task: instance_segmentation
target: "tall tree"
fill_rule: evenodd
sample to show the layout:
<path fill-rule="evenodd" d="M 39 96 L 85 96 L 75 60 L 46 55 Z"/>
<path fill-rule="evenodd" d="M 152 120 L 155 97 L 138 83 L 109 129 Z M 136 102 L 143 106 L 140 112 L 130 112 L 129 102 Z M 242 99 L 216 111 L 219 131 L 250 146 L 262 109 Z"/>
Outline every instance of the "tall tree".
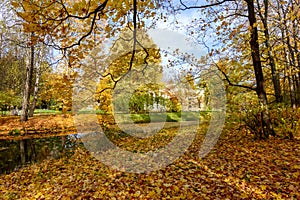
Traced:
<path fill-rule="evenodd" d="M 34 62 L 35 54 L 35 49 L 34 44 L 31 44 L 30 46 L 29 55 L 25 62 L 26 64 L 26 74 L 24 86 L 23 95 L 22 105 L 21 118 L 20 120 L 23 122 L 28 120 L 29 115 L 30 97 L 30 89 L 32 82 L 33 72 L 35 61 Z M 33 32 L 31 35 L 31 39 L 33 36 Z"/>
<path fill-rule="evenodd" d="M 24 62 L 25 52 L 25 48 L 22 48 L 21 41 L 24 35 L 19 29 L 20 27 L 17 22 L 16 18 L 13 14 L 9 1 L 5 0 L 0 2 L 0 10 L 1 14 L 0 19 L 0 66 L 1 71 L 0 80 L 0 92 L 2 97 L 4 97 L 0 99 L 2 109 L 7 109 L 8 106 L 19 107 L 20 105 L 20 99 L 23 86 L 23 82 L 25 74 L 25 66 Z"/>
<path fill-rule="evenodd" d="M 259 35 L 257 25 L 257 14 L 255 4 L 253 0 L 235 1 L 237 0 L 224 0 L 220 1 L 216 0 L 217 1 L 211 1 L 207 4 L 197 5 L 192 4 L 194 3 L 180 1 L 179 5 L 173 5 L 169 1 L 165 1 L 172 7 L 174 11 L 182 11 L 194 9 L 198 9 L 207 10 L 207 15 L 214 15 L 218 16 L 211 22 L 217 22 L 222 25 L 218 25 L 216 35 L 221 35 L 220 30 L 223 26 L 225 26 L 224 30 L 240 29 L 240 25 L 234 26 L 231 24 L 223 21 L 231 17 L 242 18 L 246 18 L 248 23 L 249 45 L 251 52 L 252 63 L 254 72 L 256 85 L 255 90 L 258 98 L 261 105 L 261 123 L 262 127 L 261 137 L 267 138 L 270 134 L 275 135 L 270 119 L 270 115 L 268 109 L 268 101 L 266 92 L 266 88 L 261 59 L 261 53 L 259 39 Z M 206 26 L 210 26 L 211 21 L 207 22 Z M 236 31 L 231 31 L 235 34 L 236 34 Z M 218 8 L 222 8 L 222 10 L 218 10 Z M 229 81 L 227 76 L 226 80 Z M 197 31 L 195 30 L 193 33 Z M 226 74 L 222 74 L 226 76 Z"/>
<path fill-rule="evenodd" d="M 255 11 L 254 2 L 253 0 L 246 0 L 248 8 L 248 18 L 250 26 L 250 33 L 251 37 L 250 41 L 252 60 L 255 73 L 256 81 L 256 91 L 261 104 L 262 104 L 262 108 L 261 115 L 264 137 L 266 137 L 267 138 L 269 134 L 275 135 L 275 133 L 273 129 L 271 124 L 270 117 L 268 109 L 268 103 L 267 99 L 265 83 L 262 68 L 260 57 L 260 49 L 258 41 L 258 36 L 257 23 Z"/>
<path fill-rule="evenodd" d="M 296 90 L 299 90 L 298 85 L 300 77 L 299 71 L 299 33 L 299 22 L 298 18 L 299 14 L 299 0 L 285 1 L 277 0 L 275 1 L 270 1 L 271 7 L 276 14 L 273 18 L 273 33 L 272 37 L 274 37 L 276 41 L 273 45 L 277 50 L 276 53 L 276 62 L 282 66 L 283 70 L 283 78 L 282 83 L 286 86 L 282 88 L 284 91 L 284 95 L 285 103 L 289 101 L 293 108 L 299 107 L 299 92 Z"/>
<path fill-rule="evenodd" d="M 39 92 L 40 88 L 40 81 L 42 73 L 45 67 L 48 67 L 47 61 L 45 58 L 47 52 L 46 52 L 47 50 L 45 46 L 41 44 L 37 45 L 36 46 L 35 67 L 35 81 L 36 82 L 32 83 L 33 91 L 32 93 L 33 99 L 30 105 L 29 116 L 30 117 L 32 117 L 34 113 L 34 112 L 38 99 Z"/>
<path fill-rule="evenodd" d="M 273 48 L 270 43 L 269 21 L 268 19 L 269 17 L 269 0 L 263 0 L 263 3 L 264 7 L 262 7 L 260 2 L 257 0 L 258 14 L 261 20 L 263 25 L 264 41 L 265 44 L 268 57 L 270 66 L 271 68 L 272 80 L 275 94 L 276 102 L 278 103 L 282 102 L 282 97 L 280 84 L 279 73 L 278 73 L 274 57 L 273 52 Z"/>

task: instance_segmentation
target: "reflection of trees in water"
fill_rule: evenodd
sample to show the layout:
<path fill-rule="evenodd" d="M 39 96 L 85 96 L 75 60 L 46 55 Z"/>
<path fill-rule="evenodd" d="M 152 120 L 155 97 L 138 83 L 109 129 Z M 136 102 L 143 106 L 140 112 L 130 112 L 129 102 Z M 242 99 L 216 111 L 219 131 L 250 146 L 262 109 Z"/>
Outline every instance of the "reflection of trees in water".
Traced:
<path fill-rule="evenodd" d="M 38 162 L 38 163 L 46 159 L 55 159 L 59 158 L 63 156 L 67 156 L 72 153 L 72 151 L 79 143 L 75 142 L 78 139 L 76 135 L 68 135 L 66 136 L 59 136 L 46 138 L 42 138 L 17 140 L 4 140 L 0 141 L 0 174 L 9 173 L 14 170 L 19 168 L 22 166 Z"/>

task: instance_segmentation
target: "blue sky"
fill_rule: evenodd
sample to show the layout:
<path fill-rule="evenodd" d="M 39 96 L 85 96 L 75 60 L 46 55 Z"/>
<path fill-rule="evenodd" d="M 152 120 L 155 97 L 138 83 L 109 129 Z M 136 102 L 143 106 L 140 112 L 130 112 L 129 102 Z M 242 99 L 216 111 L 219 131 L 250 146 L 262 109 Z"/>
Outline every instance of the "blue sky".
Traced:
<path fill-rule="evenodd" d="M 175 16 L 171 15 L 168 18 L 166 22 L 162 19 L 157 22 L 157 29 L 152 29 L 148 31 L 149 34 L 152 38 L 155 44 L 160 48 L 164 50 L 170 49 L 172 51 L 179 49 L 181 53 L 186 53 L 192 55 L 198 59 L 202 56 L 207 55 L 207 49 L 206 47 L 195 42 L 193 38 L 188 35 L 186 28 L 191 22 L 191 20 L 195 18 L 199 18 L 200 13 L 198 9 L 191 9 L 189 10 L 183 11 Z M 184 65 L 177 66 L 170 68 L 164 68 L 164 77 L 172 77 L 173 73 L 180 74 L 185 69 L 191 68 L 190 64 L 182 64 Z M 168 56 L 166 57 L 162 56 L 162 66 L 166 65 L 168 60 L 176 59 L 176 56 Z M 196 3 L 193 5 L 204 5 L 205 1 L 193 1 Z M 191 1 L 188 2 L 191 3 Z M 177 21 L 177 23 L 174 22 Z"/>

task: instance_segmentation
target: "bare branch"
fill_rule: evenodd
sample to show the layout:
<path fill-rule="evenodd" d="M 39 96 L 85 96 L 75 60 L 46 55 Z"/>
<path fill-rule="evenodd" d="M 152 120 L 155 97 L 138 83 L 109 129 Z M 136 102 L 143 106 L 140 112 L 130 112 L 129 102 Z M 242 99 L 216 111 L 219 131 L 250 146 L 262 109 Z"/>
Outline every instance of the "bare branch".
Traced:
<path fill-rule="evenodd" d="M 227 0 L 219 1 L 215 3 L 203 5 L 195 6 L 188 6 L 181 1 L 183 0 L 180 0 L 180 4 L 184 7 L 183 8 L 179 8 L 178 11 L 180 10 L 182 11 L 190 9 L 201 9 L 215 6 L 220 5 L 227 2 L 232 2 L 236 0 Z"/>
<path fill-rule="evenodd" d="M 255 88 L 245 85 L 236 84 L 232 83 L 230 79 L 224 71 L 219 67 L 217 63 L 214 63 L 214 64 L 217 68 L 223 75 L 225 78 L 225 79 L 230 86 L 239 87 L 247 89 L 254 91 L 256 91 L 256 88 Z"/>

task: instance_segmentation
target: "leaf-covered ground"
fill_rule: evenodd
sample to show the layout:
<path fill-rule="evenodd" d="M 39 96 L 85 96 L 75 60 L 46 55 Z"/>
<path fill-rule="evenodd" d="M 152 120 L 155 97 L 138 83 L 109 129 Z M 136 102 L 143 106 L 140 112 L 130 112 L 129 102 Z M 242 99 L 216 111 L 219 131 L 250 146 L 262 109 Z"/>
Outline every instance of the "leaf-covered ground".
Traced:
<path fill-rule="evenodd" d="M 12 139 L 11 135 L 18 136 L 35 135 L 38 131 L 38 134 L 45 134 L 49 135 L 53 133 L 56 133 L 64 131 L 75 131 L 74 124 L 74 120 L 70 115 L 66 116 L 60 115 L 39 115 L 32 117 L 31 116 L 27 122 L 20 122 L 20 116 L 12 116 L 0 117 L 0 139 Z"/>
<path fill-rule="evenodd" d="M 72 157 L 55 160 L 49 160 L 20 170 L 7 175 L 2 175 L 0 181 L 0 198 L 5 199 L 131 199 L 300 199 L 300 140 L 291 141 L 277 138 L 271 138 L 266 141 L 254 140 L 250 137 L 237 132 L 224 131 L 214 149 L 203 159 L 198 158 L 198 152 L 203 140 L 203 130 L 200 130 L 192 145 L 186 153 L 172 164 L 165 168 L 148 174 L 138 174 L 121 172 L 110 168 L 102 164 L 83 148 L 78 148 Z M 137 147 L 137 141 L 134 141 L 135 145 L 128 145 L 131 141 L 125 141 L 124 138 L 119 138 L 119 145 L 127 149 Z M 169 132 L 171 138 L 174 134 L 170 128 Z M 153 143 L 142 141 L 147 144 L 154 145 Z M 158 144 L 163 140 L 156 140 Z"/>

